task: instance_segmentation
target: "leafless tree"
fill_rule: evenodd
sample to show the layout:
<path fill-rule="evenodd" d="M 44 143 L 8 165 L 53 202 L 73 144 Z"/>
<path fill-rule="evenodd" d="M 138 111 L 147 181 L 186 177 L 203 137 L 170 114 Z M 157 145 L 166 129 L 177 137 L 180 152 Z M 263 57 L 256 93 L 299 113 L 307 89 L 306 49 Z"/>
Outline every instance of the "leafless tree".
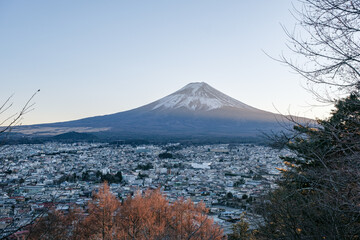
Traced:
<path fill-rule="evenodd" d="M 4 103 L 0 106 L 0 135 L 3 135 L 11 132 L 12 128 L 20 124 L 23 119 L 23 116 L 29 112 L 32 111 L 35 103 L 32 102 L 35 96 L 40 90 L 39 88 L 33 95 L 32 95 L 21 109 L 20 111 L 13 113 L 8 114 L 8 112 L 12 109 L 13 105 L 12 98 L 13 100 L 13 95 L 12 95 L 6 99 Z"/>
<path fill-rule="evenodd" d="M 283 157 L 288 168 L 283 170 L 283 177 L 279 182 L 280 187 L 264 199 L 264 203 L 258 210 L 264 218 L 264 224 L 259 228 L 258 239 L 360 239 L 360 233 L 360 130 L 360 1 L 342 0 L 299 0 L 302 7 L 295 10 L 295 15 L 298 19 L 299 23 L 292 32 L 285 30 L 290 40 L 289 48 L 297 55 L 297 59 L 282 56 L 280 61 L 287 64 L 294 70 L 307 79 L 310 86 L 324 86 L 326 91 L 325 95 L 317 88 L 313 92 L 320 100 L 333 102 L 335 108 L 328 119 L 318 121 L 318 126 L 305 126 L 300 123 L 295 125 L 293 136 L 282 137 L 288 147 L 296 153 L 296 157 Z"/>
<path fill-rule="evenodd" d="M 294 16 L 298 19 L 298 24 L 291 30 L 284 28 L 289 40 L 288 46 L 291 51 L 295 53 L 296 58 L 282 55 L 279 60 L 288 65 L 294 70 L 308 80 L 308 83 L 320 84 L 326 88 L 326 95 L 320 93 L 318 88 L 313 93 L 322 100 L 332 100 L 335 94 L 337 96 L 342 93 L 348 93 L 354 90 L 359 85 L 360 75 L 360 43 L 359 39 L 360 35 L 360 1 L 355 0 L 298 0 L 302 7 L 294 10 Z M 309 87 L 314 87 L 310 84 Z"/>
<path fill-rule="evenodd" d="M 24 115 L 33 110 L 34 104 L 33 100 L 36 95 L 40 90 L 37 90 L 27 101 L 19 111 L 14 113 L 10 113 L 14 106 L 12 101 L 13 95 L 7 98 L 4 103 L 0 107 L 0 138 L 1 140 L 0 145 L 5 144 L 8 138 L 8 134 L 10 134 L 12 130 L 15 126 L 21 125 L 21 121 L 23 120 Z M 24 227 L 24 226 L 17 221 L 13 220 L 8 224 L 0 230 L 0 239 L 5 239 L 14 233 L 18 231 Z M 32 222 L 38 217 L 43 214 L 34 213 L 31 218 L 30 222 Z M 14 215 L 13 219 L 22 219 L 26 214 L 19 214 L 15 216 Z M 2 167 L 1 171 L 5 172 L 9 170 L 3 164 L 1 161 Z M 13 187 L 15 189 L 20 187 L 20 183 L 19 183 Z"/>

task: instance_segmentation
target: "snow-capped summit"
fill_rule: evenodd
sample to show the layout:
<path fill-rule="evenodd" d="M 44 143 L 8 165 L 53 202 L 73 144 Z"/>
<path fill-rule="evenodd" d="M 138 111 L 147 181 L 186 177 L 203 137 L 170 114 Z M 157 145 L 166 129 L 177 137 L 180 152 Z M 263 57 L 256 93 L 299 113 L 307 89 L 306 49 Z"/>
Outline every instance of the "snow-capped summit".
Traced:
<path fill-rule="evenodd" d="M 184 108 L 189 110 L 196 111 L 208 111 L 221 108 L 228 107 L 244 109 L 251 110 L 256 110 L 256 109 L 228 96 L 217 90 L 212 87 L 206 83 L 202 82 L 195 82 L 189 84 L 177 91 L 153 103 L 152 111 L 156 109 L 163 110 L 169 109 L 171 110 Z"/>
<path fill-rule="evenodd" d="M 224 94 L 203 82 L 197 82 L 189 84 L 177 91 L 165 97 L 143 106 L 130 110 L 107 115 L 81 119 L 73 121 L 22 127 L 22 131 L 34 134 L 51 135 L 72 131 L 83 132 L 98 132 L 102 137 L 107 136 L 112 138 L 127 139 L 191 139 L 195 140 L 202 139 L 206 140 L 223 138 L 254 137 L 261 133 L 272 132 L 283 128 L 278 123 L 282 121 L 289 122 L 286 117 L 252 107 L 241 102 Z"/>

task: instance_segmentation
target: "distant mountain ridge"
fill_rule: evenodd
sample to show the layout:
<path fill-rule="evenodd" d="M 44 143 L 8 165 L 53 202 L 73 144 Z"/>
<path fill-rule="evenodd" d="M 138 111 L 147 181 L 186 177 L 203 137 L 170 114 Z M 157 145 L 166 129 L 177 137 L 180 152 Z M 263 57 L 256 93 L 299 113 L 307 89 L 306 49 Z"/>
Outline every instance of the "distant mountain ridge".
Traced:
<path fill-rule="evenodd" d="M 99 139 L 95 136 L 91 134 L 87 133 L 80 133 L 72 131 L 73 132 L 68 132 L 61 134 L 53 136 L 53 138 L 51 139 L 58 141 L 66 141 L 71 140 L 82 141 L 86 141 L 97 140 Z"/>
<path fill-rule="evenodd" d="M 162 137 L 178 139 L 180 138 L 243 137 L 255 137 L 263 132 L 278 131 L 281 127 L 279 122 L 289 122 L 284 116 L 261 110 L 250 106 L 226 95 L 207 84 L 203 82 L 196 82 L 189 84 L 177 91 L 169 95 L 151 103 L 131 110 L 107 115 L 87 118 L 71 121 L 48 124 L 34 125 L 21 127 L 19 131 L 27 134 L 38 135 L 54 135 L 72 131 L 96 133 L 103 136 L 111 136 L 115 138 L 147 138 Z"/>

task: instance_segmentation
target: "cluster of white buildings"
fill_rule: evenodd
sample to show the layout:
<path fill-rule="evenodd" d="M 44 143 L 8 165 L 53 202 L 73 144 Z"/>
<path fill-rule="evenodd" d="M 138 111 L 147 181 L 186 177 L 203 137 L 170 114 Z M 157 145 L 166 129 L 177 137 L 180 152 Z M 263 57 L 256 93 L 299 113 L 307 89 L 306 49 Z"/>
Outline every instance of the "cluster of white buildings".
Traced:
<path fill-rule="evenodd" d="M 10 231 L 32 219 L 36 215 L 51 207 L 62 209 L 66 209 L 73 204 L 85 207 L 87 202 L 91 197 L 92 191 L 96 189 L 101 182 L 100 175 L 122 173 L 123 181 L 119 183 L 111 183 L 111 191 L 121 199 L 137 191 L 143 191 L 150 188 L 160 188 L 171 202 L 181 197 L 190 198 L 195 202 L 203 201 L 214 212 L 221 215 L 224 206 L 231 207 L 236 210 L 249 208 L 258 198 L 262 194 L 275 187 L 275 181 L 279 176 L 278 168 L 285 168 L 279 156 L 290 154 L 284 150 L 280 151 L 269 147 L 252 145 L 213 145 L 183 146 L 179 144 L 133 146 L 129 145 L 114 145 L 102 143 L 76 143 L 72 144 L 54 143 L 27 145 L 9 145 L 0 147 L 0 230 Z M 158 155 L 165 152 L 169 153 L 166 157 Z"/>

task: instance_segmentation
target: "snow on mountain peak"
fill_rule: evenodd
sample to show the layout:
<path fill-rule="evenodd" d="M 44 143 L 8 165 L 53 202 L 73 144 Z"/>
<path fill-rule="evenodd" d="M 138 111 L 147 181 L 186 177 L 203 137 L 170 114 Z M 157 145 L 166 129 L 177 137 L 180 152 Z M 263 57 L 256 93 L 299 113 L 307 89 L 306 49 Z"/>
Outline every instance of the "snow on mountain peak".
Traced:
<path fill-rule="evenodd" d="M 183 108 L 194 111 L 208 111 L 220 108 L 227 107 L 232 107 L 251 110 L 255 110 L 255 109 L 239 101 L 228 96 L 213 88 L 206 83 L 202 82 L 195 82 L 189 84 L 177 91 L 155 102 L 154 105 L 153 110 L 158 109 L 178 109 Z"/>

